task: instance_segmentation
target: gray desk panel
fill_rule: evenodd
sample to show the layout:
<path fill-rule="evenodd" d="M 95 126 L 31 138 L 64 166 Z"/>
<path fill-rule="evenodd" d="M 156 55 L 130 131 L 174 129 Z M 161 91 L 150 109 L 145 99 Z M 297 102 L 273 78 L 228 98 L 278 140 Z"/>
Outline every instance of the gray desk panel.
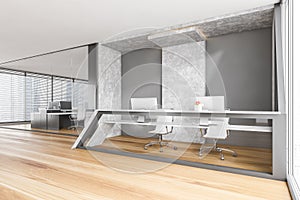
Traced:
<path fill-rule="evenodd" d="M 54 114 L 56 115 L 51 114 L 47 114 L 47 119 L 48 129 L 55 130 L 59 130 L 63 128 L 67 128 L 71 126 L 71 122 L 69 116 L 72 114 L 59 114 L 61 115 Z"/>

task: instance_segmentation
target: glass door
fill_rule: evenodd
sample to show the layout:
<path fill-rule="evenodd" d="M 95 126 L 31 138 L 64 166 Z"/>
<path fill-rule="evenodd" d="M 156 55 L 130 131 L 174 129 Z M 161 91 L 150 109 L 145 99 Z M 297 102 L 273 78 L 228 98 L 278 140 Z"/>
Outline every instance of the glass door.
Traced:
<path fill-rule="evenodd" d="M 299 124 L 300 120 L 300 61 L 299 56 L 295 56 L 300 52 L 299 38 L 298 36 L 300 33 L 299 23 L 293 23 L 293 19 L 300 18 L 300 12 L 292 12 L 300 9 L 300 2 L 290 0 L 286 8 L 287 16 L 287 26 L 286 33 L 287 39 L 286 43 L 287 45 L 287 61 L 289 81 L 288 84 L 288 100 L 289 104 L 288 127 L 289 136 L 288 143 L 288 172 L 287 178 L 291 193 L 294 199 L 300 199 L 300 128 Z"/>

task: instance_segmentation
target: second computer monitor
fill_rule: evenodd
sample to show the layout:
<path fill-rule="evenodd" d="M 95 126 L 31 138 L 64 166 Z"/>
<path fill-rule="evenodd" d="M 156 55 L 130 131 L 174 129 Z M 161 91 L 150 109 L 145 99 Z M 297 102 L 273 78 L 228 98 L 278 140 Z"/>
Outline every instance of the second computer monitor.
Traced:
<path fill-rule="evenodd" d="M 157 98 L 131 98 L 131 108 L 134 110 L 154 110 L 158 109 Z"/>
<path fill-rule="evenodd" d="M 196 99 L 198 102 L 199 100 L 202 105 L 203 103 L 203 110 L 214 111 L 224 111 L 225 109 L 225 105 L 224 96 L 205 96 L 203 97 L 197 97 Z"/>
<path fill-rule="evenodd" d="M 60 106 L 60 109 L 64 110 L 65 109 L 72 109 L 72 105 L 71 101 L 61 101 L 59 102 Z"/>
<path fill-rule="evenodd" d="M 56 110 L 60 109 L 60 106 L 58 101 L 53 101 L 55 102 L 49 102 L 48 105 L 48 109 L 51 109 Z"/>

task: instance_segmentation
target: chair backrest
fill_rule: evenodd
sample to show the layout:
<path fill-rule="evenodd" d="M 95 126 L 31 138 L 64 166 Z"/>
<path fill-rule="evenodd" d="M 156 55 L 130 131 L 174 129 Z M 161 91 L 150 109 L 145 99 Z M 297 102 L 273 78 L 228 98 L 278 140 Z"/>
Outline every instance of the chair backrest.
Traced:
<path fill-rule="evenodd" d="M 73 113 L 71 116 L 72 118 L 76 118 L 77 120 L 77 112 Z M 78 111 L 78 108 L 76 107 L 72 107 L 73 112 L 74 110 Z"/>
<path fill-rule="evenodd" d="M 77 112 L 77 120 L 80 121 L 84 120 L 86 116 L 86 109 L 84 105 L 80 105 L 79 107 L 78 105 Z"/>
<path fill-rule="evenodd" d="M 156 126 L 156 127 L 154 131 L 157 132 L 170 132 L 172 128 L 172 125 L 168 125 L 173 122 L 173 116 L 158 116 L 156 122 L 161 124 L 157 125 Z M 166 129 L 167 126 L 167 131 Z"/>
<path fill-rule="evenodd" d="M 211 121 L 211 125 L 208 126 L 207 132 L 204 137 L 206 138 L 219 139 L 226 139 L 227 137 L 227 133 L 229 122 L 229 118 L 212 118 Z"/>
<path fill-rule="evenodd" d="M 46 115 L 47 111 L 47 109 L 45 108 L 38 108 L 40 114 L 42 114 Z"/>

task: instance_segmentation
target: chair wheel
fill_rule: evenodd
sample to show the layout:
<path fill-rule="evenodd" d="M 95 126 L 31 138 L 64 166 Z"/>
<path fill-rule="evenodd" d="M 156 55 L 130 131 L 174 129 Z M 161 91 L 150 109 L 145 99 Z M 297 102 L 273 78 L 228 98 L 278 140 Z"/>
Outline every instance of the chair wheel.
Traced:
<path fill-rule="evenodd" d="M 237 157 L 239 155 L 237 153 L 233 153 L 232 155 L 233 157 Z"/>
<path fill-rule="evenodd" d="M 146 150 L 149 148 L 145 147 L 143 148 Z"/>
<path fill-rule="evenodd" d="M 177 150 L 177 147 L 175 146 L 172 148 L 175 150 Z"/>
<path fill-rule="evenodd" d="M 224 161 L 225 157 L 224 159 L 224 155 L 221 155 L 220 160 Z"/>

